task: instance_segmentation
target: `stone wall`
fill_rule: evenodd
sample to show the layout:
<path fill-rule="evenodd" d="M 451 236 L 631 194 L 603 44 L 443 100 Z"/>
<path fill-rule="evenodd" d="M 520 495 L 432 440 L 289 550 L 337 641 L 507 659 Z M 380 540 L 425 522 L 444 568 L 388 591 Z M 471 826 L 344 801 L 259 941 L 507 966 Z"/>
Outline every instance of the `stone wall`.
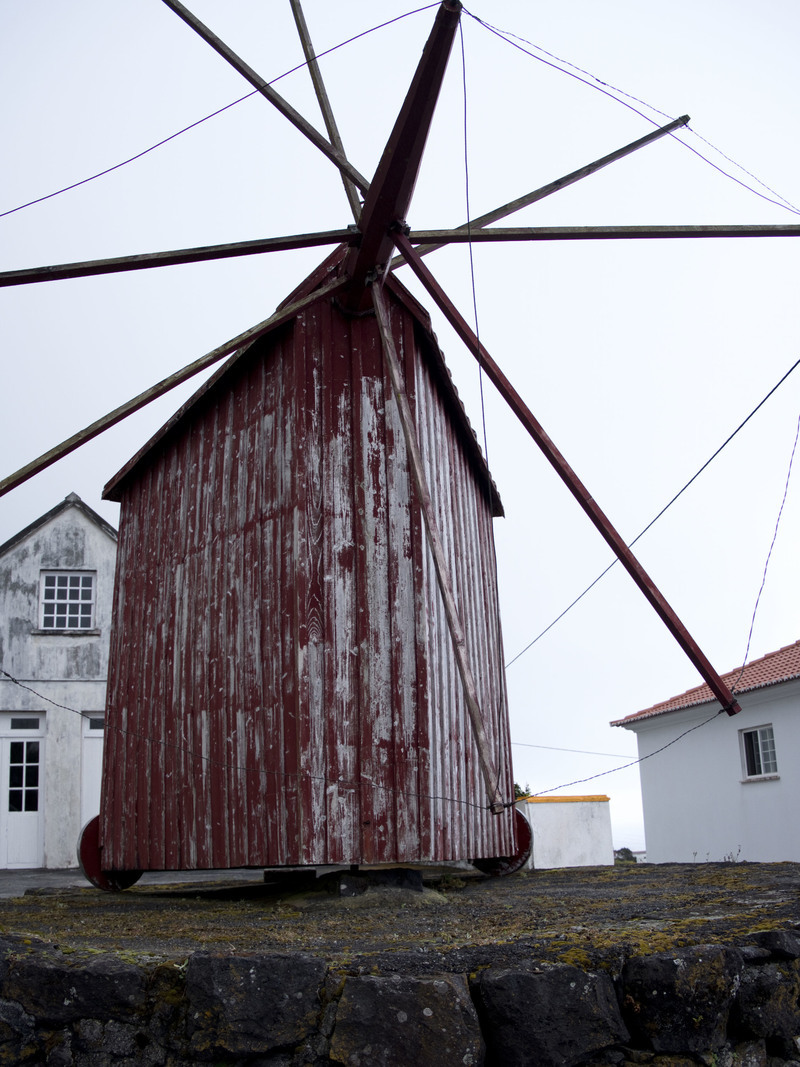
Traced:
<path fill-rule="evenodd" d="M 569 965 L 530 960 L 506 966 L 499 948 L 496 963 L 460 974 L 447 970 L 447 956 L 438 956 L 439 972 L 414 952 L 380 957 L 380 973 L 368 956 L 337 967 L 309 954 L 256 954 L 235 956 L 197 952 L 181 964 L 151 960 L 128 962 L 121 956 L 83 957 L 19 937 L 0 940 L 0 1063 L 61 1065 L 251 1065 L 255 1067 L 298 1067 L 302 1065 L 351 1065 L 355 1067 L 448 1067 L 452 1065 L 511 1067 L 570 1067 L 639 1064 L 721 1067 L 771 1067 L 800 1062 L 800 938 L 792 929 L 751 935 L 748 945 L 708 945 L 631 958 L 615 973 L 588 973 Z"/>

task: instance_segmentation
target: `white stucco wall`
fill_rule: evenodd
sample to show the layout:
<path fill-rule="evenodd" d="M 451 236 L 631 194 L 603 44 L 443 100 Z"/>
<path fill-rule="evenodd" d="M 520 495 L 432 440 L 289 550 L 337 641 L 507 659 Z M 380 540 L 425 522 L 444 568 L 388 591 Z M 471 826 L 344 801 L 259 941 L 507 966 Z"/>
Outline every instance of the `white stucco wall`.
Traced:
<path fill-rule="evenodd" d="M 733 859 L 755 862 L 800 861 L 800 770 L 796 762 L 800 747 L 800 679 L 739 695 L 742 712 L 732 718 L 723 713 L 663 751 L 656 751 L 685 731 L 715 715 L 716 706 L 710 703 L 636 723 L 639 758 L 649 757 L 640 766 L 645 829 L 648 862 L 697 862 Z M 775 739 L 778 776 L 760 780 L 745 780 L 739 732 L 772 724 Z"/>
<path fill-rule="evenodd" d="M 576 797 L 537 797 L 522 801 L 516 806 L 530 822 L 533 834 L 533 849 L 526 867 L 536 869 L 547 869 L 582 866 L 613 865 L 614 859 L 609 798 L 605 796 L 580 796 Z"/>
<path fill-rule="evenodd" d="M 116 545 L 106 526 L 97 525 L 79 504 L 71 505 L 0 554 L 0 666 L 12 676 L 57 703 L 80 712 L 104 712 Z M 0 676 L 0 711 L 37 712 L 45 716 L 42 788 L 39 802 L 44 814 L 44 865 L 53 869 L 76 866 L 76 844 L 81 825 L 81 771 L 83 720 L 80 714 L 53 705 Z M 95 631 L 77 636 L 39 631 L 39 586 L 41 570 L 89 570 L 97 573 Z"/>

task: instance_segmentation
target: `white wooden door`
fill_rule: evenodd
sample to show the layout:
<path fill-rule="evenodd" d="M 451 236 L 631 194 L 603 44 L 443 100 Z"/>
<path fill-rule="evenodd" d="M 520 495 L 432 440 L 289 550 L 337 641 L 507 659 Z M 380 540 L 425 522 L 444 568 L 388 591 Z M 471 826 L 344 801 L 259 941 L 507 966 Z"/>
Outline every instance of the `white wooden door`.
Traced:
<path fill-rule="evenodd" d="M 40 868 L 44 861 L 44 817 L 43 766 L 44 744 L 43 737 L 44 715 L 20 715 L 3 716 L 4 721 L 0 727 L 4 736 L 0 737 L 0 868 Z"/>
<path fill-rule="evenodd" d="M 102 761 L 104 730 L 104 719 L 102 713 L 85 715 L 83 725 L 81 783 L 81 827 L 100 812 L 101 785 L 102 779 Z"/>

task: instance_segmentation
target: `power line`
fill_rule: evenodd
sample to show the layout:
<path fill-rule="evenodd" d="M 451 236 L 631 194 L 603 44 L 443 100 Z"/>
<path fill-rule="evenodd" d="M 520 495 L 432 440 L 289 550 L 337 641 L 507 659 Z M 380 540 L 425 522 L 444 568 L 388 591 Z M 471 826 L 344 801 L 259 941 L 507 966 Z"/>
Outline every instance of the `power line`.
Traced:
<path fill-rule="evenodd" d="M 124 160 L 85 178 L 13 208 L 0 212 L 0 219 L 63 194 L 113 172 L 145 156 L 173 140 L 261 92 L 256 88 L 243 96 L 227 104 Z M 379 24 L 349 38 L 316 55 L 317 60 L 338 50 L 368 35 L 403 19 L 438 6 L 438 1 L 412 10 Z M 271 86 L 308 65 L 307 60 L 280 74 L 267 83 Z"/>
<path fill-rule="evenodd" d="M 773 550 L 775 545 L 788 492 L 794 459 L 800 433 L 800 416 L 798 421 L 788 467 L 782 499 L 777 518 L 770 547 L 767 555 L 760 586 L 756 599 L 749 630 L 743 664 L 735 683 L 730 689 L 734 692 L 743 675 L 748 659 L 756 615 L 766 581 L 767 573 Z"/>
<path fill-rule="evenodd" d="M 654 751 L 621 766 L 580 779 L 569 782 L 531 794 L 531 796 L 540 796 L 577 785 L 592 781 L 598 778 L 624 770 L 642 763 L 646 760 L 664 751 L 692 732 L 706 725 L 723 713 L 725 709 L 721 708 L 711 717 L 689 728 L 667 743 Z"/>
<path fill-rule="evenodd" d="M 633 105 L 638 104 L 662 117 L 670 118 L 674 117 L 651 104 L 605 81 L 569 61 L 556 56 L 540 46 L 520 36 L 494 26 L 464 8 L 466 13 L 488 31 L 535 60 L 592 88 L 627 108 L 655 126 L 659 123 Z M 689 127 L 690 132 L 773 195 L 765 195 L 710 160 L 698 150 L 687 144 L 674 132 L 669 135 L 713 168 L 755 195 L 775 205 L 800 215 L 800 209 L 693 129 Z M 528 50 L 525 45 L 543 54 L 538 55 Z"/>
<path fill-rule="evenodd" d="M 582 754 L 614 758 L 627 758 L 627 754 L 615 754 L 584 750 L 578 750 L 553 746 L 541 745 L 511 741 L 512 746 L 540 749 L 578 754 Z"/>
<path fill-rule="evenodd" d="M 630 543 L 628 547 L 635 545 L 708 467 L 711 463 L 736 436 L 800 364 L 799 358 L 770 390 L 756 406 L 698 470 Z M 506 664 L 506 670 L 527 652 L 575 606 L 618 562 L 616 557 L 578 596 L 531 641 Z"/>

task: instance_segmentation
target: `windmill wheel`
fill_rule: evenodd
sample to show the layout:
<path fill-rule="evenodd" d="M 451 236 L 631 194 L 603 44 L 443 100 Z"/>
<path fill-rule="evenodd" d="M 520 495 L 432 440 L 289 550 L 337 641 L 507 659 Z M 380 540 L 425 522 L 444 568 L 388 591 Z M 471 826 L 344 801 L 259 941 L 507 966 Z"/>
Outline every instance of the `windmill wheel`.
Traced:
<path fill-rule="evenodd" d="M 518 845 L 517 851 L 513 855 L 506 857 L 495 857 L 475 859 L 470 862 L 482 873 L 495 877 L 505 876 L 514 873 L 522 868 L 530 857 L 532 851 L 533 837 L 531 827 L 528 821 L 520 812 L 515 809 L 515 828 Z"/>
<path fill-rule="evenodd" d="M 101 850 L 99 840 L 99 815 L 91 819 L 84 827 L 79 836 L 77 850 L 78 863 L 83 874 L 92 885 L 107 892 L 117 892 L 127 889 L 136 883 L 141 876 L 142 871 L 106 871 L 101 869 Z"/>

